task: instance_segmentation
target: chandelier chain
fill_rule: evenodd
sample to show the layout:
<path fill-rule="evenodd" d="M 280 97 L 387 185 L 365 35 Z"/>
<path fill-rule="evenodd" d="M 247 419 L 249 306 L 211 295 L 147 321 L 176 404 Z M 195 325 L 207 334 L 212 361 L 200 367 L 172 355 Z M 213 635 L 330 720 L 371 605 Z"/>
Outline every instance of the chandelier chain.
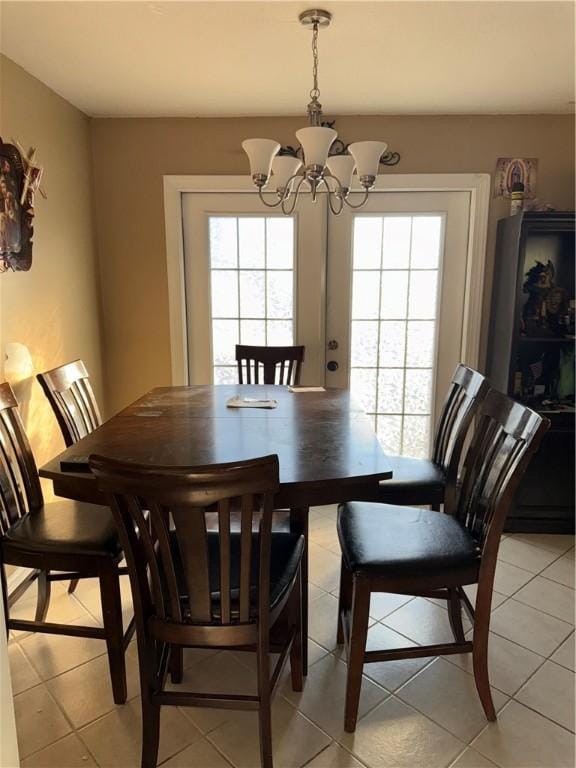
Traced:
<path fill-rule="evenodd" d="M 313 25 L 312 45 L 313 63 L 313 87 L 310 92 L 310 96 L 313 101 L 317 101 L 320 95 L 320 91 L 318 85 L 318 23 L 316 20 Z"/>

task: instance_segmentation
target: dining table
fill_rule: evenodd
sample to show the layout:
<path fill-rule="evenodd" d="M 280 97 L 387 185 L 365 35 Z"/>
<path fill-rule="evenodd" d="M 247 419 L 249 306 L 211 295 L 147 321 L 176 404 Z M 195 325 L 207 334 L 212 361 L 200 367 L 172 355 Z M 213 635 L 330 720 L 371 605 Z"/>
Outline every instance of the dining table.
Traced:
<path fill-rule="evenodd" d="M 290 529 L 305 535 L 306 549 L 303 565 L 303 628 L 307 638 L 308 612 L 308 519 L 310 506 L 327 505 L 350 500 L 374 498 L 380 481 L 393 477 L 391 468 L 373 428 L 361 405 L 353 400 L 348 389 L 295 388 L 273 385 L 201 385 L 160 387 L 153 389 L 51 460 L 40 469 L 41 477 L 52 480 L 55 495 L 81 501 L 106 503 L 90 470 L 89 457 L 96 454 L 124 461 L 161 466 L 200 466 L 241 461 L 276 453 L 279 459 L 280 483 L 274 508 L 289 510 Z M 229 402 L 238 397 L 247 407 L 231 407 Z M 267 399 L 273 407 L 253 407 Z M 304 664 L 307 668 L 307 643 L 304 643 Z"/>

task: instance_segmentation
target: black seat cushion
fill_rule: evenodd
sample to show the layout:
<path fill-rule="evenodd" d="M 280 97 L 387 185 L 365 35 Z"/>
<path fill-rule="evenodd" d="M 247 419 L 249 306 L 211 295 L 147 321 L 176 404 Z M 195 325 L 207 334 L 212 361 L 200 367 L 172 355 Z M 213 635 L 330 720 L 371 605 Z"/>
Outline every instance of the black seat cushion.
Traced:
<path fill-rule="evenodd" d="M 283 597 L 293 581 L 304 551 L 304 539 L 302 535 L 283 532 L 273 532 L 271 536 L 270 579 L 270 607 L 274 608 Z M 220 600 L 219 533 L 214 531 L 207 531 L 209 565 L 209 579 L 212 602 L 213 615 L 218 617 Z M 230 559 L 231 609 L 234 616 L 239 610 L 240 565 L 241 559 L 240 534 L 233 531 L 230 536 Z M 250 593 L 252 612 L 256 609 L 258 596 L 257 591 L 259 564 L 259 534 L 252 533 Z M 172 531 L 172 545 L 175 569 L 180 583 L 180 590 L 184 607 L 186 610 L 188 588 L 185 582 L 175 532 Z"/>
<path fill-rule="evenodd" d="M 354 572 L 364 571 L 372 575 L 396 577 L 424 571 L 435 572 L 469 567 L 479 563 L 479 549 L 471 534 L 454 518 L 440 512 L 411 507 L 403 507 L 365 502 L 351 502 L 339 506 L 338 523 L 338 533 L 344 559 L 348 567 Z"/>
<path fill-rule="evenodd" d="M 383 481 L 379 484 L 378 500 L 389 503 L 412 504 L 423 504 L 441 501 L 444 495 L 445 477 L 444 470 L 431 460 L 410 458 L 401 456 L 388 456 L 393 475 L 391 479 Z"/>
<path fill-rule="evenodd" d="M 29 552 L 40 552 L 47 551 L 64 554 L 78 554 L 102 556 L 116 556 L 122 551 L 113 514 L 109 508 L 92 504 L 67 500 L 60 500 L 44 505 L 41 509 L 27 514 L 10 527 L 3 540 L 10 547 Z"/>

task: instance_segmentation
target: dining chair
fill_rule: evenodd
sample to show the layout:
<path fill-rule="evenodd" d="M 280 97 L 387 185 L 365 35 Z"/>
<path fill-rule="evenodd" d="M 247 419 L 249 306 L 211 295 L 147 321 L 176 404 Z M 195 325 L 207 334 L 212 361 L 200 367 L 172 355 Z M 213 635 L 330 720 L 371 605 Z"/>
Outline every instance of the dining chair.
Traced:
<path fill-rule="evenodd" d="M 451 503 L 445 497 L 446 493 L 454 492 L 458 489 L 457 479 L 461 464 L 463 448 L 473 420 L 482 402 L 490 389 L 489 382 L 482 374 L 467 366 L 460 364 L 455 368 L 436 431 L 431 459 L 421 459 L 392 455 L 388 456 L 393 474 L 391 479 L 383 481 L 379 484 L 376 500 L 384 503 L 404 505 L 429 505 L 434 509 L 439 509 L 442 503 Z"/>
<path fill-rule="evenodd" d="M 236 357 L 239 381 L 240 384 L 261 384 L 299 385 L 302 365 L 304 357 L 305 346 L 256 346 L 236 345 Z"/>
<path fill-rule="evenodd" d="M 44 392 L 51 406 L 60 428 L 66 447 L 70 446 L 96 429 L 102 422 L 98 404 L 91 385 L 88 372 L 82 360 L 79 359 L 42 373 L 38 373 L 36 377 Z M 78 584 L 78 579 L 72 579 L 67 590 L 70 594 L 74 592 Z"/>
<path fill-rule="evenodd" d="M 9 383 L 0 384 L 0 568 L 7 629 L 102 639 L 106 641 L 114 701 L 119 705 L 126 701 L 125 649 L 134 631 L 134 620 L 130 623 L 124 635 L 119 580 L 122 550 L 111 510 L 101 506 L 61 499 L 45 505 L 35 462 L 18 410 L 18 404 Z M 99 578 L 103 627 L 70 625 L 46 621 L 52 582 L 74 578 Z M 10 619 L 10 608 L 35 580 L 39 583 L 35 620 Z M 6 564 L 31 569 L 24 582 L 9 595 L 5 570 Z"/>
<path fill-rule="evenodd" d="M 102 422 L 97 402 L 90 381 L 88 372 L 82 360 L 76 360 L 45 372 L 37 374 L 37 378 L 52 408 L 61 430 L 66 446 L 70 446 L 96 429 Z"/>
<path fill-rule="evenodd" d="M 262 768 L 272 768 L 271 697 L 289 654 L 293 690 L 302 690 L 301 563 L 305 540 L 301 535 L 272 531 L 273 497 L 279 486 L 278 459 L 276 455 L 237 463 L 195 467 L 164 467 L 129 464 L 98 456 L 90 456 L 90 464 L 99 488 L 110 500 L 126 556 L 134 600 L 140 671 L 143 730 L 141 768 L 156 767 L 159 741 L 160 708 L 164 705 L 232 708 L 258 710 Z M 181 682 L 181 654 L 184 647 L 253 650 L 257 657 L 257 694 L 207 693 L 165 688 L 166 679 L 176 657 Z M 240 531 L 231 530 L 231 509 L 241 509 Z M 218 531 L 207 530 L 206 514 L 212 514 L 217 509 Z M 271 673 L 270 648 L 281 654 Z M 252 531 L 255 514 L 261 518 L 258 531 Z"/>
<path fill-rule="evenodd" d="M 492 389 L 479 408 L 477 425 L 464 460 L 461 492 L 453 506 L 454 494 L 446 495 L 445 513 L 426 509 L 365 502 L 351 502 L 338 506 L 338 533 L 342 555 L 337 642 L 347 644 L 348 655 L 345 730 L 352 733 L 356 726 L 363 666 L 367 663 L 472 652 L 474 676 L 478 693 L 487 719 L 494 722 L 496 715 L 489 685 L 488 664 L 488 643 L 492 594 L 497 554 L 504 523 L 515 491 L 531 457 L 549 426 L 549 421 L 523 405 Z M 370 597 L 375 591 L 447 599 L 447 614 L 455 642 L 382 650 L 366 650 Z M 464 633 L 461 612 L 463 605 L 473 625 L 472 637 L 467 640 Z M 462 587 L 477 584 L 475 608 Z"/>

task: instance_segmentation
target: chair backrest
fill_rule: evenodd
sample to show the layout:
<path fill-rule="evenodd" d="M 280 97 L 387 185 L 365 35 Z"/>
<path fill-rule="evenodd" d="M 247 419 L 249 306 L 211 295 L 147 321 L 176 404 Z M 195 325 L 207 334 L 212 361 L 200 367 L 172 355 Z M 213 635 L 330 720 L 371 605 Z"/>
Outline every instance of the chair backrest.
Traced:
<path fill-rule="evenodd" d="M 54 369 L 37 375 L 37 379 L 42 387 L 51 405 L 61 430 L 66 446 L 70 446 L 97 428 L 102 422 L 97 402 L 90 383 L 88 372 L 82 360 L 77 360 Z"/>
<path fill-rule="evenodd" d="M 18 404 L 13 391 L 8 383 L 2 383 L 0 387 L 0 534 L 4 534 L 15 522 L 28 512 L 39 509 L 43 503 L 42 492 L 35 462 L 18 410 Z"/>
<path fill-rule="evenodd" d="M 177 636 L 205 627 L 227 630 L 253 624 L 251 608 L 254 604 L 254 585 L 258 591 L 258 614 L 268 611 L 270 586 L 270 556 L 273 497 L 279 486 L 278 458 L 274 455 L 243 462 L 190 468 L 149 466 L 123 463 L 97 456 L 90 457 L 90 465 L 99 487 L 109 498 L 119 529 L 131 580 L 137 626 L 145 633 L 154 625 L 161 627 L 176 641 Z M 231 557 L 231 509 L 240 510 L 240 531 L 234 534 L 234 546 L 240 548 L 239 557 Z M 206 515 L 213 515 L 216 508 L 219 529 L 216 539 L 207 532 Z M 216 602 L 211 595 L 211 572 L 213 590 L 216 573 L 219 598 Z M 257 515 L 260 521 L 258 533 L 252 534 L 253 521 Z M 260 564 L 258 574 L 251 572 L 256 562 Z M 234 633 L 228 630 L 227 636 L 230 640 Z"/>
<path fill-rule="evenodd" d="M 525 406 L 515 402 L 496 390 L 490 390 L 479 409 L 475 430 L 463 464 L 462 485 L 456 509 L 450 510 L 472 534 L 483 551 L 489 543 L 495 557 L 506 517 L 519 482 L 532 456 L 537 449 L 544 434 L 550 426 L 550 421 Z"/>
<path fill-rule="evenodd" d="M 292 346 L 280 347 L 236 345 L 236 357 L 239 381 L 240 384 L 263 384 L 298 385 L 300 381 L 301 369 L 304 358 L 304 346 Z"/>
<path fill-rule="evenodd" d="M 473 419 L 490 388 L 488 380 L 480 373 L 460 363 L 455 369 L 443 408 L 435 436 L 432 460 L 445 471 L 446 479 L 446 485 L 449 492 L 456 487 L 457 483 L 463 448 Z"/>

